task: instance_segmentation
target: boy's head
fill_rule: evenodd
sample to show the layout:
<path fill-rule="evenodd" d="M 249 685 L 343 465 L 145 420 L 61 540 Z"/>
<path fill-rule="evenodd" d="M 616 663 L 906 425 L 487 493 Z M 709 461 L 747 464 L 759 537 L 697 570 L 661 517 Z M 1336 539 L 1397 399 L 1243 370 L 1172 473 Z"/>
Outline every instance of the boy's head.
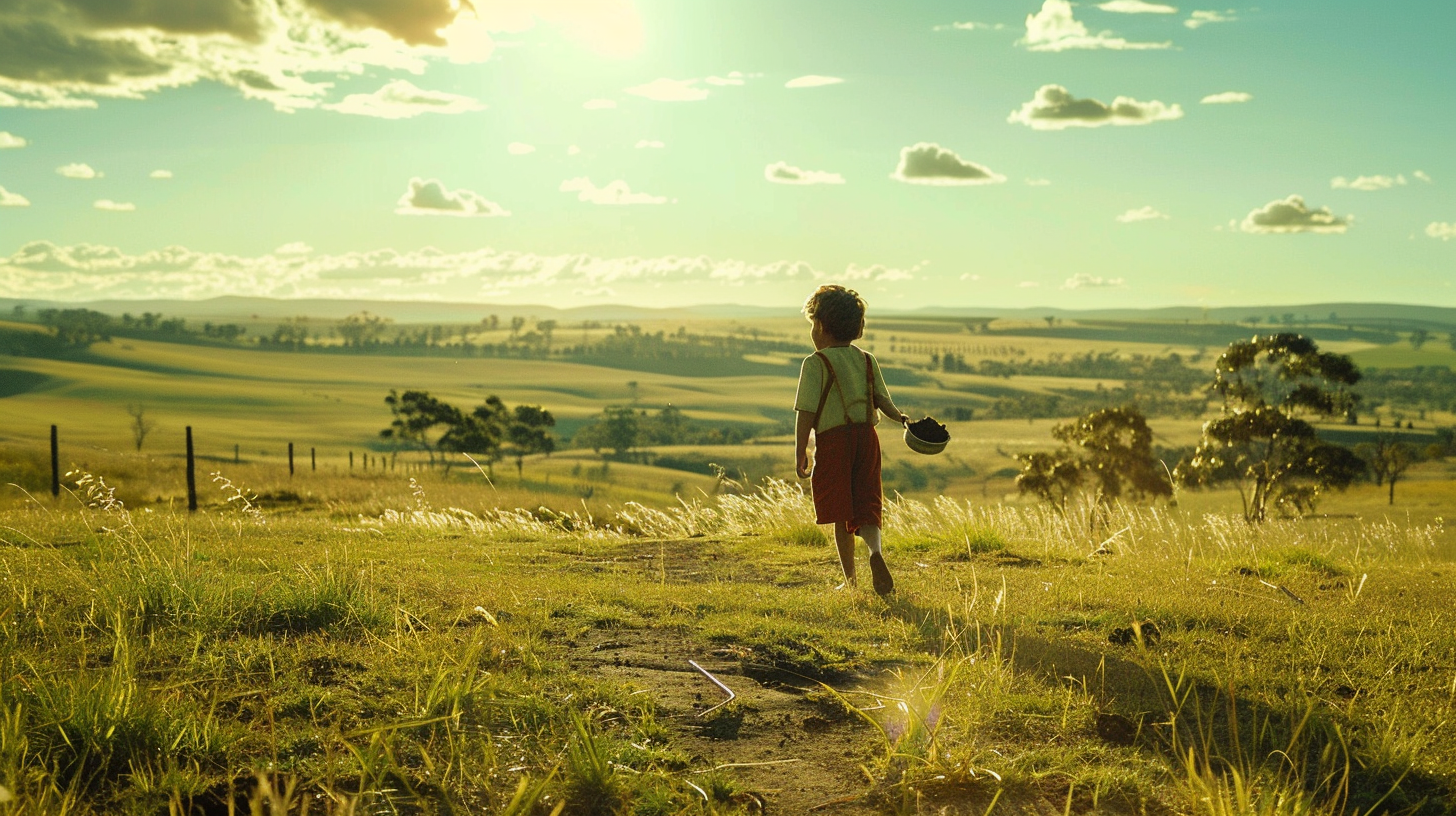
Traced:
<path fill-rule="evenodd" d="M 803 310 L 809 320 L 819 322 L 827 333 L 837 341 L 846 342 L 860 338 L 864 332 L 866 303 L 856 292 L 839 285 L 822 285 L 806 300 Z"/>

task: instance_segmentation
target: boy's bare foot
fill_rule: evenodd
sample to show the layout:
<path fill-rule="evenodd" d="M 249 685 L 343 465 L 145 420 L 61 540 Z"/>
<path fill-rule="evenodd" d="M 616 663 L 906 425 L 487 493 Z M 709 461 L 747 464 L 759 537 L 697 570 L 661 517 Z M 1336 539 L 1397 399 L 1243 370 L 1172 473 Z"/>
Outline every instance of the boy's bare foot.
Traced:
<path fill-rule="evenodd" d="M 874 591 L 879 595 L 884 596 L 894 592 L 894 582 L 881 553 L 870 554 L 869 561 L 872 575 Z"/>

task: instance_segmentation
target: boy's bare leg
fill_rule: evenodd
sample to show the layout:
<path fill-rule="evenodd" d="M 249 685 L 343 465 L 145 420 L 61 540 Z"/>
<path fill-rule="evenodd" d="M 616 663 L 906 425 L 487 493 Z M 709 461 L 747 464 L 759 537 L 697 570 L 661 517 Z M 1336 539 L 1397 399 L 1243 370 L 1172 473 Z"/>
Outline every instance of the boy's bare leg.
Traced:
<path fill-rule="evenodd" d="M 836 522 L 834 528 L 835 540 L 842 569 L 845 579 L 845 585 L 853 586 L 856 578 L 855 569 L 855 536 L 849 532 L 846 522 Z"/>

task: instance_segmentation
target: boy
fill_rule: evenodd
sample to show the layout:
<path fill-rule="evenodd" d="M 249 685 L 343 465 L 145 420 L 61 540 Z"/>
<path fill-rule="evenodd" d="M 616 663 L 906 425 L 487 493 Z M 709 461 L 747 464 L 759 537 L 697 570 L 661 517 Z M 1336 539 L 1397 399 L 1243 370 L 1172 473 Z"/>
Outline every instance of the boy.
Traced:
<path fill-rule="evenodd" d="M 856 533 L 865 540 L 870 552 L 869 562 L 875 591 L 882 596 L 893 591 L 894 583 L 881 552 L 881 451 L 875 428 L 880 410 L 903 424 L 910 420 L 893 404 L 874 357 L 851 344 L 863 335 L 866 302 L 855 292 L 838 285 L 819 286 L 802 308 L 812 325 L 811 336 L 817 351 L 803 361 L 796 397 L 796 468 L 800 478 L 812 477 L 812 493 L 818 524 L 834 524 L 835 539 L 845 580 L 840 589 L 854 588 L 856 578 L 854 544 Z M 811 430 L 816 438 L 815 462 L 811 465 L 807 447 Z"/>

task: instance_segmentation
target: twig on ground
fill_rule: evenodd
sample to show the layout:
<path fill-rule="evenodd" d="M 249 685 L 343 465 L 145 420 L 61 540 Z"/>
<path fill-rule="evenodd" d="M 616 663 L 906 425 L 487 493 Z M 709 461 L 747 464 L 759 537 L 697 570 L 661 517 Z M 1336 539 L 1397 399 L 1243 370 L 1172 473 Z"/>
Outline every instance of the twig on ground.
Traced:
<path fill-rule="evenodd" d="M 1305 601 L 1290 590 L 1282 585 L 1271 583 L 1261 579 L 1260 583 L 1267 587 L 1279 590 L 1285 595 L 1300 605 L 1305 605 Z"/>
<path fill-rule="evenodd" d="M 797 763 L 802 760 L 796 758 L 751 762 L 737 762 L 720 764 L 708 769 L 701 769 L 691 773 L 698 774 L 710 773 L 725 769 L 738 768 L 768 766 Z"/>
<path fill-rule="evenodd" d="M 701 673 L 727 695 L 727 698 L 718 704 L 697 714 L 697 716 L 702 717 L 736 699 L 736 694 L 730 688 L 693 660 L 689 660 L 688 663 Z"/>

